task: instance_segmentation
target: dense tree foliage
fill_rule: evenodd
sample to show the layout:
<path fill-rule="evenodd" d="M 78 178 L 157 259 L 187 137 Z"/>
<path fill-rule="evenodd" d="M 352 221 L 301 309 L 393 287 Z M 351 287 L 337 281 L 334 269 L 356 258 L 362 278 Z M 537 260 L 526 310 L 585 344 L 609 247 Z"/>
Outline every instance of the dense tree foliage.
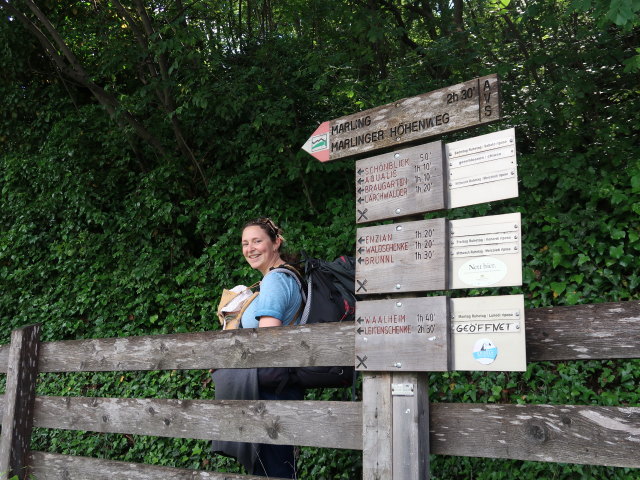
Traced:
<path fill-rule="evenodd" d="M 355 249 L 353 160 L 321 165 L 299 149 L 319 122 L 494 72 L 501 74 L 505 121 L 473 131 L 474 135 L 514 125 L 517 133 L 521 194 L 518 199 L 455 210 L 448 215 L 456 218 L 521 211 L 525 230 L 523 258 L 525 285 L 504 292 L 523 292 L 529 307 L 638 299 L 640 234 L 640 111 L 638 2 L 634 0 L 523 0 L 281 0 L 156 0 L 60 1 L 0 0 L 0 97 L 4 100 L 0 122 L 0 316 L 3 344 L 12 328 L 41 321 L 45 340 L 199 331 L 214 329 L 215 302 L 222 287 L 255 280 L 255 274 L 243 263 L 238 246 L 241 223 L 256 215 L 271 215 L 284 225 L 291 248 L 328 258 Z M 525 374 L 433 374 L 432 401 L 510 402 L 638 405 L 639 361 L 532 363 Z M 33 442 L 41 449 L 195 468 L 237 468 L 209 458 L 205 442 L 38 431 Z M 147 374 L 43 376 L 38 390 L 45 394 L 211 398 L 212 392 L 206 371 Z M 633 478 L 625 469 L 436 457 L 432 465 L 433 478 Z M 358 454 L 303 448 L 300 478 L 358 478 Z M 461 293 L 465 295 L 498 293 L 488 290 Z M 447 141 L 470 135 L 448 135 Z"/>

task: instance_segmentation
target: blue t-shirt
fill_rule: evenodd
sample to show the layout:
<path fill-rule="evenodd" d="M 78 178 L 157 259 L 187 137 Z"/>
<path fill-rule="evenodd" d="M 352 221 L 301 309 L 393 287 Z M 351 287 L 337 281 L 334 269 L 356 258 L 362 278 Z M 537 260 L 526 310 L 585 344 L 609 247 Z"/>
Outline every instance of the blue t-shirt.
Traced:
<path fill-rule="evenodd" d="M 259 325 L 259 318 L 263 316 L 268 316 L 276 318 L 282 321 L 283 325 L 288 325 L 293 324 L 297 313 L 302 310 L 300 309 L 302 298 L 299 286 L 295 279 L 290 274 L 279 272 L 271 272 L 264 277 L 260 284 L 260 293 L 255 300 L 252 301 L 243 314 L 242 319 L 242 328 L 257 328 Z"/>

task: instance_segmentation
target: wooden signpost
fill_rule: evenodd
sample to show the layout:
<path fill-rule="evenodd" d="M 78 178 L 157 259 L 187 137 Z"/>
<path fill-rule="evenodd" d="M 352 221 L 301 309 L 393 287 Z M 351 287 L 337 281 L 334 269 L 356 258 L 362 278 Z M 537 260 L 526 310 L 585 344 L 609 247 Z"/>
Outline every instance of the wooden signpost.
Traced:
<path fill-rule="evenodd" d="M 409 298 L 363 301 L 358 302 L 356 312 L 356 369 L 363 371 L 449 371 L 449 304 L 445 296 L 436 297 Z"/>
<path fill-rule="evenodd" d="M 363 391 L 376 405 L 364 413 L 364 433 L 391 433 L 391 439 L 364 446 L 363 469 L 365 479 L 420 480 L 429 478 L 428 451 L 428 384 L 425 372 L 456 370 L 525 371 L 524 302 L 523 295 L 459 298 L 440 296 L 408 298 L 407 293 L 454 289 L 521 285 L 521 219 L 519 213 L 448 221 L 444 218 L 406 221 L 409 216 L 514 197 L 518 195 L 515 131 L 510 129 L 446 144 L 440 140 L 415 146 L 416 141 L 501 119 L 499 80 L 494 74 L 442 89 L 322 123 L 302 148 L 322 162 L 364 154 L 381 148 L 387 151 L 356 161 L 356 224 L 396 218 L 398 223 L 357 228 L 356 293 L 364 298 L 356 304 L 355 367 L 364 373 Z M 394 298 L 372 298 L 371 295 L 395 294 Z"/>
<path fill-rule="evenodd" d="M 394 218 L 446 208 L 445 199 L 443 156 L 443 143 L 438 141 L 427 144 L 395 151 L 361 160 L 356 162 L 356 188 L 357 194 L 356 223 L 362 223 L 390 218 Z"/>
<path fill-rule="evenodd" d="M 445 290 L 448 286 L 447 256 L 448 248 L 447 222 L 445 218 L 370 227 L 357 228 L 356 281 L 356 294 L 363 295 L 386 293 L 400 293 L 435 290 Z"/>
<path fill-rule="evenodd" d="M 499 81 L 497 75 L 493 74 L 417 96 L 403 99 L 392 103 L 322 123 L 307 141 L 302 148 L 318 160 L 324 162 L 361 154 L 377 149 L 393 147 L 449 132 L 496 121 L 501 118 Z"/>

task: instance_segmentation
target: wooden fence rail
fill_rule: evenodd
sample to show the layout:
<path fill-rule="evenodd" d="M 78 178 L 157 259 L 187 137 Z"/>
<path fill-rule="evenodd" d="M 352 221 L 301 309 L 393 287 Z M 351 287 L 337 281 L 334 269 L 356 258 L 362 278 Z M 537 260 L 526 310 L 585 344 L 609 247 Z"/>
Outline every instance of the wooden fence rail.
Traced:
<path fill-rule="evenodd" d="M 184 438 L 213 439 L 380 451 L 393 449 L 389 435 L 370 436 L 365 433 L 392 428 L 389 398 L 380 395 L 379 385 L 391 383 L 391 373 L 366 374 L 362 402 L 316 402 L 90 398 L 82 397 L 35 397 L 33 426 L 37 427 Z M 434 403 L 416 407 L 428 412 L 430 433 L 422 432 L 429 453 L 463 456 L 475 456 L 640 468 L 640 407 Z M 38 367 L 39 372 L 60 372 L 242 368 L 261 366 L 294 366 L 352 364 L 354 356 L 353 325 L 328 325 L 236 331 L 40 343 Z M 640 301 L 579 306 L 527 310 L 526 314 L 528 361 L 638 358 L 640 349 Z M 31 451 L 24 461 L 39 480 L 53 478 L 204 479 L 248 479 L 253 477 L 159 467 Z M 371 468 L 364 464 L 364 479 L 391 478 L 390 471 L 401 467 L 383 463 Z M 0 371 L 9 372 L 10 345 L 0 347 Z M 7 414 L 9 391 L 0 398 L 3 428 Z M 425 458 L 414 458 L 413 463 L 427 462 Z"/>

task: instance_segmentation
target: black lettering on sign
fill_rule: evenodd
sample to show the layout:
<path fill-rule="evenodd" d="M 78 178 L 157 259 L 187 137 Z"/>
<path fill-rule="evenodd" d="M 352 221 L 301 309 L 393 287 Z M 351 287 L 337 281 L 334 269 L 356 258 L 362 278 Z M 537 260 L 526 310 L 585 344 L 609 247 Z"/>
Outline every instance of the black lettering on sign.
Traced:
<path fill-rule="evenodd" d="M 384 139 L 384 131 L 380 130 L 381 131 L 369 132 L 363 134 L 351 137 L 331 143 L 331 151 L 337 151 L 375 142 L 380 141 Z"/>
<path fill-rule="evenodd" d="M 367 126 L 371 126 L 371 120 L 370 116 L 366 116 L 366 117 L 348 121 L 337 124 L 332 126 L 331 133 L 333 135 L 351 131 Z"/>

